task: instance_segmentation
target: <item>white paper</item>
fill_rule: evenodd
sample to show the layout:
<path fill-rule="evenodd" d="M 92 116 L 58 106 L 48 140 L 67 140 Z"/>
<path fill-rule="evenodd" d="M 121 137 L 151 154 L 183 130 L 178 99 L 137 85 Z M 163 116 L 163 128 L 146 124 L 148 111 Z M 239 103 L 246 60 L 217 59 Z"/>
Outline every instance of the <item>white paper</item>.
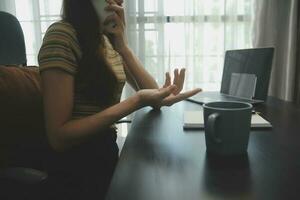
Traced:
<path fill-rule="evenodd" d="M 185 111 L 184 114 L 184 128 L 187 129 L 191 129 L 196 128 L 203 129 L 204 127 L 204 121 L 203 112 L 201 111 Z M 252 114 L 251 124 L 251 128 L 271 128 L 272 126 L 269 122 L 259 115 L 257 114 Z"/>
<path fill-rule="evenodd" d="M 236 73 L 232 73 L 231 78 L 229 91 L 229 95 L 232 96 L 244 98 L 251 99 L 255 96 L 255 94 L 257 79 L 256 75 L 252 74 L 246 74 Z"/>

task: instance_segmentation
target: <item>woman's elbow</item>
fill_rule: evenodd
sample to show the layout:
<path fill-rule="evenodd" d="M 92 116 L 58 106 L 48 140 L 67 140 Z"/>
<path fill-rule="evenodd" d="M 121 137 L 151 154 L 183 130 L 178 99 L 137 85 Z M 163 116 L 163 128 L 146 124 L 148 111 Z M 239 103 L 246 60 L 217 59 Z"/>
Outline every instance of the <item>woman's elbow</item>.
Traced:
<path fill-rule="evenodd" d="M 48 141 L 50 146 L 54 151 L 58 152 L 62 152 L 66 151 L 67 147 L 67 146 L 63 139 L 61 138 L 63 137 L 59 137 L 60 133 L 56 132 L 51 132 L 49 131 L 47 135 L 48 135 Z"/>

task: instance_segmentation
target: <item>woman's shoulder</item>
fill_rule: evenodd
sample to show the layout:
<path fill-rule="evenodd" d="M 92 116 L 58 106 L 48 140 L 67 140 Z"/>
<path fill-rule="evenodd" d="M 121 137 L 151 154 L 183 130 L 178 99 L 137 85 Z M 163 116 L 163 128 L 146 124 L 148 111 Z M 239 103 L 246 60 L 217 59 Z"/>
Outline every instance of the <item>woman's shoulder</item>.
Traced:
<path fill-rule="evenodd" d="M 63 70 L 72 74 L 76 74 L 78 65 L 78 60 L 81 56 L 81 52 L 74 28 L 68 23 L 63 21 L 59 21 L 54 23 L 48 28 L 46 33 L 43 39 L 43 41 L 38 57 L 40 68 L 40 72 L 47 70 L 51 68 L 59 68 Z"/>
<path fill-rule="evenodd" d="M 69 23 L 65 21 L 61 20 L 62 21 L 58 21 L 49 26 L 49 27 L 46 32 L 46 36 L 59 36 L 70 39 L 77 42 L 77 39 L 76 32 L 73 26 Z"/>
<path fill-rule="evenodd" d="M 75 34 L 76 32 L 73 26 L 68 22 L 61 20 L 56 22 L 55 22 L 49 26 L 48 30 L 47 31 L 47 32 L 52 31 L 62 31 L 66 32 L 73 33 Z"/>

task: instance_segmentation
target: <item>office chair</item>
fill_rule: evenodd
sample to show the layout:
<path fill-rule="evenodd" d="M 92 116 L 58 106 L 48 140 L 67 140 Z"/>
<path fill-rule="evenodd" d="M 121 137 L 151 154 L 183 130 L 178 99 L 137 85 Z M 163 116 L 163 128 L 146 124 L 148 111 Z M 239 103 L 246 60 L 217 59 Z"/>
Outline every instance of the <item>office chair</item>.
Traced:
<path fill-rule="evenodd" d="M 34 199 L 38 192 L 40 186 L 47 178 L 47 174 L 44 172 L 35 169 L 27 168 L 28 166 L 1 165 L 0 168 L 0 199 L 16 199 L 20 200 L 25 199 Z M 16 17 L 8 13 L 0 12 L 0 64 L 0 68 L 9 65 L 26 66 L 27 62 L 26 57 L 26 51 L 24 37 L 22 29 L 19 22 Z M 7 129 L 2 129 L 4 124 L 1 124 L 6 122 L 0 121 L 0 132 L 3 134 L 12 135 Z M 4 148 L 0 146 L 0 161 L 5 159 L 5 155 Z M 5 78 L 7 75 L 0 73 L 0 77 Z M 1 141 L 1 144 L 8 142 L 6 141 Z"/>
<path fill-rule="evenodd" d="M 8 13 L 0 11 L 0 65 L 19 65 L 26 66 L 27 62 L 26 55 L 26 50 L 25 46 L 24 35 L 20 24 L 17 18 L 14 16 Z"/>

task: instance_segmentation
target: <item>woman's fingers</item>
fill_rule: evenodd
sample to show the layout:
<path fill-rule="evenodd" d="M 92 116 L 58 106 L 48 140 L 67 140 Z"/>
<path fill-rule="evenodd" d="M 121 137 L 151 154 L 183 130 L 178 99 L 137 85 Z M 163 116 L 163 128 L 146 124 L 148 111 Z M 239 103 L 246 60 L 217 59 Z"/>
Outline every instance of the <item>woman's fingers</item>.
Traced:
<path fill-rule="evenodd" d="M 173 83 L 177 86 L 177 90 L 174 94 L 176 95 L 180 93 L 182 91 L 184 83 L 185 77 L 185 70 L 184 68 L 180 70 L 180 73 L 178 69 L 175 69 L 174 72 L 174 78 Z"/>
<path fill-rule="evenodd" d="M 178 89 L 179 74 L 178 69 L 175 69 L 174 71 L 174 75 L 173 84 L 177 86 L 177 90 L 173 92 L 175 93 L 172 94 L 176 95 L 179 94 Z"/>
<path fill-rule="evenodd" d="M 177 85 L 180 85 L 181 89 L 183 88 L 185 76 L 185 68 L 184 68 L 180 70 L 179 77 L 179 84 Z"/>
<path fill-rule="evenodd" d="M 178 86 L 179 93 L 182 91 L 185 79 L 185 75 L 186 69 L 184 68 L 182 69 L 181 69 L 179 74 L 178 83 L 177 88 Z"/>
<path fill-rule="evenodd" d="M 173 84 L 177 85 L 178 83 L 179 76 L 178 69 L 175 69 L 174 72 L 174 77 Z"/>
<path fill-rule="evenodd" d="M 122 0 L 116 0 L 116 3 L 120 6 L 122 6 L 124 1 Z"/>
<path fill-rule="evenodd" d="M 176 85 L 172 85 L 168 86 L 169 87 L 159 89 L 159 97 L 161 97 L 163 99 L 169 96 L 173 93 L 173 91 L 177 89 Z"/>
<path fill-rule="evenodd" d="M 122 21 L 125 25 L 125 19 L 124 8 L 120 6 L 117 4 L 110 4 L 104 9 L 108 11 L 112 11 L 116 13 L 118 14 L 116 15 L 119 15 L 122 20 Z"/>
<path fill-rule="evenodd" d="M 104 0 L 109 4 L 117 4 L 117 0 Z"/>
<path fill-rule="evenodd" d="M 162 103 L 163 105 L 170 106 L 176 103 L 186 99 L 193 96 L 202 91 L 202 89 L 195 89 L 190 91 L 189 91 L 179 94 L 175 96 L 171 96 L 167 98 L 164 99 Z"/>
<path fill-rule="evenodd" d="M 173 84 L 177 86 L 177 90 L 174 91 L 173 94 L 176 95 L 180 93 L 182 91 L 184 83 L 185 77 L 185 72 L 186 70 L 184 68 L 180 70 L 180 73 L 178 69 L 175 69 L 174 72 L 174 77 Z M 165 88 L 172 84 L 171 81 L 172 83 L 171 77 L 169 72 L 168 71 L 165 75 L 165 82 L 163 88 Z"/>
<path fill-rule="evenodd" d="M 116 4 L 110 4 L 106 6 L 105 9 L 105 10 L 109 11 L 113 11 L 121 15 L 125 14 L 124 13 L 124 11 L 123 7 L 120 6 Z"/>
<path fill-rule="evenodd" d="M 182 100 L 186 99 L 195 95 L 202 91 L 202 89 L 198 88 L 196 89 L 195 89 L 185 92 L 181 94 L 181 98 L 184 98 Z"/>
<path fill-rule="evenodd" d="M 170 74 L 168 71 L 165 75 L 165 83 L 163 87 L 165 88 L 171 85 L 171 79 Z"/>
<path fill-rule="evenodd" d="M 107 0 L 105 1 L 111 4 L 115 3 L 119 5 L 119 6 L 123 6 L 122 5 L 124 1 L 122 0 Z"/>

